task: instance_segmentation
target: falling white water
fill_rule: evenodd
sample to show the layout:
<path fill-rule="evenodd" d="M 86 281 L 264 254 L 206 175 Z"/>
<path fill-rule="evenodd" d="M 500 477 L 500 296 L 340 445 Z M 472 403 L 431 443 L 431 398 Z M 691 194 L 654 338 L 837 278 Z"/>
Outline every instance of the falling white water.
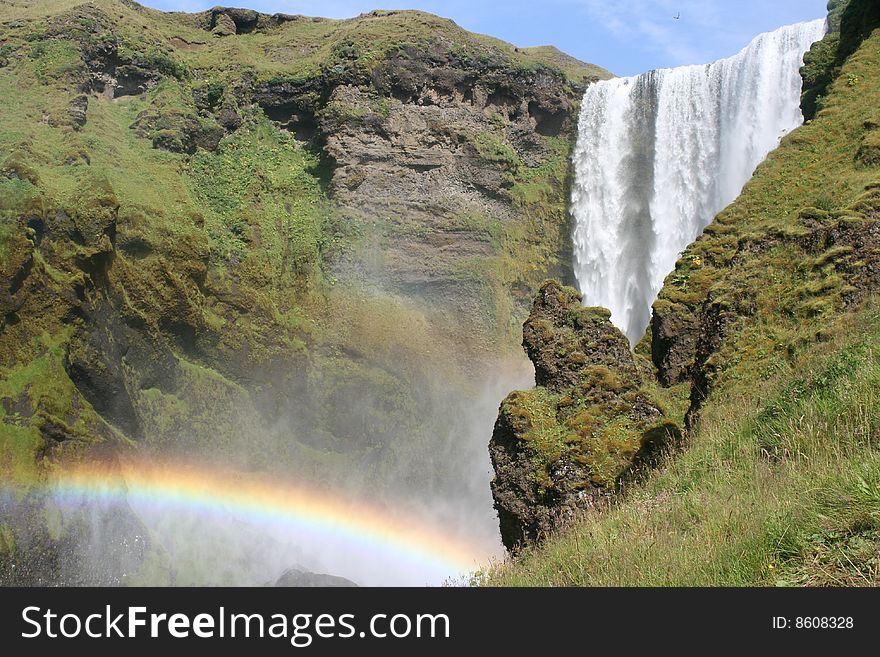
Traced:
<path fill-rule="evenodd" d="M 594 84 L 585 92 L 579 122 L 579 134 L 574 156 L 575 176 L 573 191 L 575 274 L 586 304 L 611 309 L 613 322 L 635 343 L 641 338 L 650 320 L 651 305 L 682 250 L 697 237 L 719 211 L 735 199 L 757 166 L 788 132 L 803 123 L 799 105 L 803 54 L 826 33 L 824 19 L 789 26 L 759 36 L 737 55 L 712 64 L 657 70 L 633 78 L 620 78 Z"/>

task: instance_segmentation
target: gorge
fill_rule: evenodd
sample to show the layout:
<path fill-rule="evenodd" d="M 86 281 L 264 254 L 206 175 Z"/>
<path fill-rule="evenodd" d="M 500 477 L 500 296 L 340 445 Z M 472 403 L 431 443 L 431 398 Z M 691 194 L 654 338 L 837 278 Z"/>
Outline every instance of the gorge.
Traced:
<path fill-rule="evenodd" d="M 512 583 L 700 582 L 693 555 L 717 557 L 714 547 L 761 537 L 736 552 L 714 582 L 770 582 L 767 564 L 810 553 L 780 539 L 801 531 L 785 524 L 813 489 L 766 495 L 788 472 L 826 462 L 815 451 L 834 426 L 828 395 L 841 402 L 839 426 L 869 441 L 875 430 L 871 298 L 879 282 L 876 9 L 868 0 L 831 1 L 829 18 L 765 33 L 729 60 L 620 78 L 550 47 L 522 48 L 461 29 L 454 22 L 417 11 L 373 11 L 343 21 L 221 7 L 193 14 L 159 12 L 129 0 L 0 0 L 0 95 L 7 99 L 0 126 L 0 585 L 224 585 Z M 871 453 L 847 446 L 834 455 L 874 488 Z M 828 537 L 874 531 L 871 512 Z M 665 571 L 626 567 L 636 551 Z M 803 479 L 839 482 L 831 465 Z M 823 532 L 805 521 L 804 545 Z M 795 430 L 814 434 L 796 445 Z"/>

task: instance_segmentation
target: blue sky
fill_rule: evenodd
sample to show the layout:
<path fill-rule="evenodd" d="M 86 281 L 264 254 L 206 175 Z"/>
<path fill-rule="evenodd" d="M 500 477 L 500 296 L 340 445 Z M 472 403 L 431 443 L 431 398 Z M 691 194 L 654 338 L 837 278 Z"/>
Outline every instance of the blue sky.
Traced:
<path fill-rule="evenodd" d="M 619 75 L 632 75 L 654 68 L 709 62 L 735 53 L 758 34 L 791 23 L 823 17 L 827 0 L 514 0 L 502 3 L 477 0 L 291 0 L 229 0 L 221 4 L 246 6 L 269 13 L 280 12 L 341 18 L 347 18 L 372 9 L 420 9 L 451 18 L 466 29 L 492 35 L 522 46 L 551 44 L 583 60 L 600 65 Z M 140 0 L 144 4 L 165 10 L 198 11 L 220 4 L 219 0 Z"/>

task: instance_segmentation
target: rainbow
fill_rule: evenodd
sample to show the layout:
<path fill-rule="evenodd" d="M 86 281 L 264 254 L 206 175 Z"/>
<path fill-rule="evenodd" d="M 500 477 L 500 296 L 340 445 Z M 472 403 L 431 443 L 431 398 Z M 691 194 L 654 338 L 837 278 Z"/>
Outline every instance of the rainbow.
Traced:
<path fill-rule="evenodd" d="M 73 506 L 84 503 L 126 501 L 134 510 L 151 509 L 161 513 L 194 512 L 203 517 L 235 517 L 265 528 L 307 538 L 313 545 L 320 546 L 322 542 L 345 545 L 359 554 L 374 558 L 378 555 L 385 564 L 406 563 L 408 568 L 421 568 L 427 577 L 437 581 L 473 572 L 497 552 L 497 547 L 456 537 L 417 516 L 312 489 L 286 481 L 232 471 L 222 471 L 176 464 L 139 461 L 108 464 L 94 463 L 60 469 L 50 477 L 49 491 L 56 501 Z"/>

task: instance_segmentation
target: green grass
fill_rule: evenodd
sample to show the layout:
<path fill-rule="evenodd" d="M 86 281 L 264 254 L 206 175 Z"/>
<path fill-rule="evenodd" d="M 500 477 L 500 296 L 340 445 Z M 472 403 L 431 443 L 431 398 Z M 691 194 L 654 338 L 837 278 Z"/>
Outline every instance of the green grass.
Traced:
<path fill-rule="evenodd" d="M 0 379 L 0 398 L 5 402 L 0 407 L 0 469 L 7 480 L 24 489 L 38 482 L 43 465 L 37 455 L 48 446 L 41 433 L 41 428 L 47 424 L 63 428 L 69 439 L 90 443 L 99 440 L 96 428 L 100 420 L 92 408 L 82 398 L 64 371 L 62 360 L 64 356 L 63 346 L 70 335 L 62 334 L 54 336 L 44 335 L 34 341 L 33 348 L 38 355 L 27 363 L 1 371 L 3 375 Z"/>
<path fill-rule="evenodd" d="M 265 267 L 271 281 L 298 274 L 302 278 L 314 278 L 318 273 L 321 253 L 327 233 L 326 223 L 327 209 L 320 183 L 315 174 L 320 162 L 315 155 L 305 149 L 288 134 L 264 121 L 225 142 L 216 155 L 202 151 L 193 158 L 190 171 L 194 193 L 207 209 L 205 226 L 215 255 L 225 262 L 234 256 L 240 259 L 251 257 L 265 261 L 253 263 L 254 268 Z"/>
<path fill-rule="evenodd" d="M 34 70 L 38 79 L 44 82 L 58 79 L 64 76 L 75 72 L 83 68 L 84 64 L 81 58 L 78 45 L 71 41 L 57 40 L 36 43 L 31 49 L 29 55 L 34 61 Z"/>
<path fill-rule="evenodd" d="M 705 410 L 700 427 L 685 451 L 643 482 L 632 486 L 617 506 L 588 515 L 551 538 L 544 547 L 527 549 L 516 561 L 499 565 L 478 577 L 485 585 L 546 586 L 685 586 L 880 585 L 880 451 L 880 316 L 873 300 L 861 311 L 839 318 L 835 342 L 809 350 L 785 372 L 778 372 L 751 391 L 741 389 L 717 399 Z"/>
<path fill-rule="evenodd" d="M 612 73 L 596 65 L 583 62 L 559 50 L 553 46 L 543 46 L 519 48 L 491 36 L 477 35 L 477 38 L 487 44 L 500 49 L 510 56 L 521 62 L 524 66 L 533 68 L 546 67 L 562 71 L 570 81 L 580 83 L 586 78 L 596 78 L 604 80 L 614 77 Z"/>

